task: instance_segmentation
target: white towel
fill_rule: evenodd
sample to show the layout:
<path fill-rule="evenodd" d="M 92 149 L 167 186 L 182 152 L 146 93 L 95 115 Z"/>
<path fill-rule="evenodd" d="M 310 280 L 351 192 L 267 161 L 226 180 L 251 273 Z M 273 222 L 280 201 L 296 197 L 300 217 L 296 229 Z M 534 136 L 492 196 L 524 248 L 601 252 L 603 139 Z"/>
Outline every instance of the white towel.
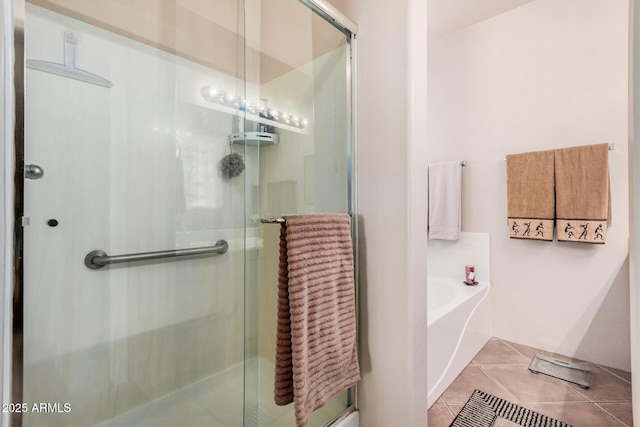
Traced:
<path fill-rule="evenodd" d="M 434 163 L 428 165 L 428 205 L 429 209 L 428 218 L 428 235 L 429 239 L 457 240 L 461 229 L 461 199 L 462 167 L 460 161 Z"/>

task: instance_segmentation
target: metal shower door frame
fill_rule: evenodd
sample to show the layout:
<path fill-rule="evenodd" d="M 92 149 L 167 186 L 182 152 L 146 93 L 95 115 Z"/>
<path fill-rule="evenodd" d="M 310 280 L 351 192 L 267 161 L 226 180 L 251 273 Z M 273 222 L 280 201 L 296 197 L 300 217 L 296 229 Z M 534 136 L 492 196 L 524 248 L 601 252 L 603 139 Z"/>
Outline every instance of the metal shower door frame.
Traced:
<path fill-rule="evenodd" d="M 3 356 L 2 385 L 3 402 L 22 402 L 23 346 L 23 231 L 22 225 L 24 192 L 24 98 L 25 84 L 24 33 L 26 6 L 24 0 L 2 0 L 3 18 L 3 57 L 2 84 L 5 91 L 3 97 L 5 120 L 5 126 L 3 138 L 3 230 L 4 234 L 3 261 L 3 299 L 2 314 L 3 320 L 2 347 Z M 21 412 L 3 412 L 0 425 L 5 426 L 22 427 Z"/>
<path fill-rule="evenodd" d="M 355 81 L 357 61 L 356 37 L 358 29 L 358 25 L 325 0 L 298 0 L 344 34 L 347 39 L 348 49 L 347 67 L 345 71 L 347 88 L 347 164 L 347 196 L 348 201 L 347 208 L 352 220 L 352 239 L 354 251 L 354 268 L 356 307 L 356 342 L 360 343 L 359 310 L 359 285 L 358 238 L 359 222 L 357 199 L 357 147 L 356 104 L 357 86 Z M 328 425 L 335 425 L 358 409 L 358 384 L 349 390 L 349 406 L 334 418 Z"/>

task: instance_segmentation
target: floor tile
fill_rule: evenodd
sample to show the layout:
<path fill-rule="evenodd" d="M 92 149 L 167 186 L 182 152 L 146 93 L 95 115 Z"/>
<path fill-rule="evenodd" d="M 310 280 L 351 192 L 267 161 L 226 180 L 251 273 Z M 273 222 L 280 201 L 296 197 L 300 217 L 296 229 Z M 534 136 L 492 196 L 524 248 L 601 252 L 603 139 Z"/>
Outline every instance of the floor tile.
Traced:
<path fill-rule="evenodd" d="M 512 342 L 508 341 L 503 341 L 504 343 L 518 351 L 520 353 L 527 358 L 529 362 L 531 361 L 534 356 L 538 353 L 541 353 L 541 351 L 535 348 Z"/>
<path fill-rule="evenodd" d="M 587 399 L 574 391 L 562 381 L 540 374 L 534 374 L 528 371 L 527 365 L 495 365 L 482 367 L 521 402 L 550 402 L 583 401 Z"/>
<path fill-rule="evenodd" d="M 631 373 L 629 372 L 617 369 L 604 366 L 600 366 L 600 367 L 629 382 L 631 382 Z"/>
<path fill-rule="evenodd" d="M 591 370 L 590 389 L 583 389 L 574 384 L 568 384 L 575 390 L 592 401 L 598 402 L 627 401 L 631 401 L 631 384 L 623 380 L 595 365 L 591 365 Z"/>
<path fill-rule="evenodd" d="M 445 405 L 433 405 L 428 412 L 428 427 L 448 427 L 454 419 L 454 415 L 450 409 Z"/>
<path fill-rule="evenodd" d="M 596 405 L 602 408 L 609 413 L 628 426 L 633 426 L 632 402 L 626 402 L 624 403 L 599 403 Z"/>
<path fill-rule="evenodd" d="M 524 405 L 530 409 L 572 425 L 576 427 L 624 427 L 624 424 L 593 404 L 588 402 L 566 402 L 562 403 L 528 403 Z"/>
<path fill-rule="evenodd" d="M 467 366 L 443 394 L 444 400 L 450 405 L 464 405 L 470 397 L 475 389 L 479 389 L 485 392 L 504 399 L 514 401 L 515 397 L 502 388 L 493 380 L 485 374 L 481 367 L 473 366 Z"/>
<path fill-rule="evenodd" d="M 524 345 L 515 343 L 508 341 L 503 341 L 508 345 L 512 347 L 527 358 L 529 364 L 534 356 L 539 353 L 544 355 L 556 357 L 561 359 L 567 361 L 575 363 L 586 363 L 582 360 L 577 358 L 571 357 L 557 353 L 555 353 L 538 349 Z"/>
<path fill-rule="evenodd" d="M 449 405 L 449 407 L 452 411 L 454 415 L 454 419 L 456 414 L 457 415 L 464 407 L 464 405 Z"/>
<path fill-rule="evenodd" d="M 491 427 L 520 427 L 520 424 L 517 424 L 508 420 L 504 418 L 498 417 L 494 422 L 493 426 Z"/>
<path fill-rule="evenodd" d="M 531 361 L 500 340 L 496 339 L 491 339 L 480 351 L 473 360 L 479 365 L 494 364 L 527 364 Z"/>
<path fill-rule="evenodd" d="M 532 347 L 492 338 L 483 348 L 436 402 L 428 412 L 429 427 L 447 427 L 461 410 L 475 389 L 479 389 L 577 427 L 633 427 L 631 395 L 631 375 L 627 372 L 602 366 L 575 358 L 536 349 Z M 590 389 L 582 389 L 577 385 L 541 374 L 534 374 L 528 371 L 528 367 L 533 357 L 539 353 L 557 357 L 563 360 L 584 364 L 592 370 Z"/>

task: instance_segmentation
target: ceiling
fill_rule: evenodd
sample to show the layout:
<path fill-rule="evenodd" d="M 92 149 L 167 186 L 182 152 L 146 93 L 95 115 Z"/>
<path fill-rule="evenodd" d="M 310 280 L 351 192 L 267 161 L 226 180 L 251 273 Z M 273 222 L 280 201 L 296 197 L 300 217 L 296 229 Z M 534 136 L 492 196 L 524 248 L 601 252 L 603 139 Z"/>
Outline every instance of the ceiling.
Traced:
<path fill-rule="evenodd" d="M 427 5 L 428 9 L 427 18 L 427 22 L 428 40 L 432 40 L 449 33 L 457 31 L 531 2 L 535 0 L 428 0 Z"/>
<path fill-rule="evenodd" d="M 102 0 L 98 1 L 76 0 L 29 0 L 29 2 L 160 49 L 217 70 L 240 79 L 244 78 L 253 83 L 264 84 L 321 56 L 345 44 L 347 40 L 343 34 L 296 0 L 216 0 Z M 344 0 L 332 0 L 340 4 Z"/>

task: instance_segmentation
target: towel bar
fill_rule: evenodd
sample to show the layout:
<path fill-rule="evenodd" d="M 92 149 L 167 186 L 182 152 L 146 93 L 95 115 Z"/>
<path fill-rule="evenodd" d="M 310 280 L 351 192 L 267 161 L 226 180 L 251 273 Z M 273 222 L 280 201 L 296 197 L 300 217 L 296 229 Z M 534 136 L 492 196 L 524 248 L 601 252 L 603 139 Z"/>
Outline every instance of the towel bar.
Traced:
<path fill-rule="evenodd" d="M 260 222 L 264 224 L 281 224 L 286 222 L 286 219 L 281 217 L 278 218 L 274 217 L 268 217 L 264 218 L 260 218 Z M 352 217 L 352 214 L 349 214 L 350 217 Z"/>
<path fill-rule="evenodd" d="M 261 218 L 260 221 L 261 223 L 268 224 L 284 223 L 287 221 L 283 218 Z"/>
<path fill-rule="evenodd" d="M 611 151 L 615 151 L 615 143 L 608 143 L 608 150 Z M 506 160 L 506 156 L 505 155 L 503 160 L 507 161 Z"/>
<path fill-rule="evenodd" d="M 161 251 L 109 256 L 103 250 L 94 250 L 86 255 L 84 262 L 87 267 L 94 270 L 103 268 L 105 265 L 134 261 L 141 261 L 165 258 L 171 258 L 191 256 L 204 255 L 224 254 L 228 249 L 228 243 L 224 240 L 218 240 L 214 246 Z"/>

